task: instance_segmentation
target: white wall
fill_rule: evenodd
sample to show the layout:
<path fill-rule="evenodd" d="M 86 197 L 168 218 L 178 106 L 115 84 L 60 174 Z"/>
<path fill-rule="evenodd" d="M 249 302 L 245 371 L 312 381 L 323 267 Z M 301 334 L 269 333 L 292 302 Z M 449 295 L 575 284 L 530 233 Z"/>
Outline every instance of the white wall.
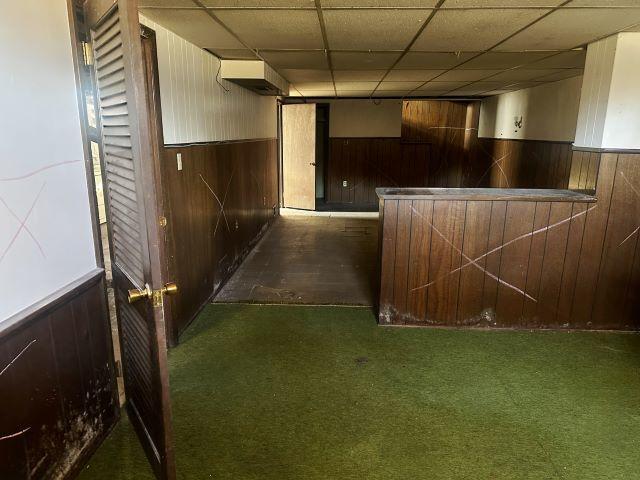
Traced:
<path fill-rule="evenodd" d="M 82 144 L 66 0 L 22 0 L 3 4 L 0 40 L 0 322 L 37 302 L 87 273 L 96 267 Z"/>
<path fill-rule="evenodd" d="M 489 138 L 559 141 L 573 141 L 575 137 L 581 87 L 583 77 L 576 77 L 535 87 L 516 91 L 483 99 L 481 105 L 479 124 L 479 136 Z M 522 128 L 515 128 L 515 117 L 522 118 Z"/>
<path fill-rule="evenodd" d="M 329 136 L 335 138 L 364 137 L 400 137 L 402 117 L 402 101 L 397 99 L 378 99 L 375 104 L 371 99 L 346 99 L 330 101 L 330 112 L 329 117 L 330 129 Z"/>
<path fill-rule="evenodd" d="M 218 78 L 223 87 L 216 80 L 220 62 L 218 58 L 141 15 L 140 22 L 156 31 L 156 36 L 164 140 L 165 144 L 176 144 L 266 138 L 273 138 L 277 136 L 276 123 L 276 97 L 258 95 L 244 88 Z"/>

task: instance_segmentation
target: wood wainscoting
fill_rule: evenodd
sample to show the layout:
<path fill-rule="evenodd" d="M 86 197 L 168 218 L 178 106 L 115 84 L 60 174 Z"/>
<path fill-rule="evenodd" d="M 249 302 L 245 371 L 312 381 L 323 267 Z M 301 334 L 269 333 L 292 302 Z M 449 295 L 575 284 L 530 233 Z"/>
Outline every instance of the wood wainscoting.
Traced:
<path fill-rule="evenodd" d="M 479 102 L 457 102 L 434 100 L 404 101 L 402 119 L 401 138 L 331 138 L 327 170 L 326 202 L 369 207 L 377 205 L 376 187 L 422 187 L 471 188 L 480 187 L 503 188 L 567 188 L 573 174 L 571 142 L 478 138 Z M 593 185 L 596 171 L 592 168 L 575 179 Z"/>
<path fill-rule="evenodd" d="M 162 149 L 162 169 L 167 223 L 169 266 L 169 277 L 178 284 L 179 294 L 169 298 L 171 303 L 172 321 L 169 330 L 172 344 L 176 344 L 179 335 L 193 319 L 204 305 L 232 274 L 278 213 L 277 139 L 254 140 L 184 146 L 167 146 Z M 182 170 L 178 169 L 177 154 L 181 156 Z"/>
<path fill-rule="evenodd" d="M 429 325 L 638 330 L 640 322 L 640 154 L 624 152 L 597 153 L 574 151 L 571 169 L 572 185 L 588 190 L 595 185 L 596 204 L 558 202 L 385 200 L 383 216 L 383 259 L 381 278 L 380 317 L 383 323 Z"/>
<path fill-rule="evenodd" d="M 107 311 L 103 269 L 97 269 L 39 304 L 12 325 L 0 332 L 0 453 L 0 479 L 71 478 L 82 463 L 97 447 L 119 418 L 119 410 L 111 333 Z"/>

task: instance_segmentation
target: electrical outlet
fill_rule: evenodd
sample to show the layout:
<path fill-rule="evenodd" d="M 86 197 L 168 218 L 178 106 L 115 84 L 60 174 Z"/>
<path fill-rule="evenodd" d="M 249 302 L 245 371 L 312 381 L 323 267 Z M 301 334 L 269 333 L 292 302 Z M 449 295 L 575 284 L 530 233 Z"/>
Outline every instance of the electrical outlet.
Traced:
<path fill-rule="evenodd" d="M 180 171 L 183 169 L 182 161 L 182 157 L 181 153 L 177 153 L 176 160 L 177 158 L 177 170 Z"/>
<path fill-rule="evenodd" d="M 348 185 L 348 184 L 347 180 L 343 180 L 342 182 L 342 186 L 345 187 L 349 186 Z"/>

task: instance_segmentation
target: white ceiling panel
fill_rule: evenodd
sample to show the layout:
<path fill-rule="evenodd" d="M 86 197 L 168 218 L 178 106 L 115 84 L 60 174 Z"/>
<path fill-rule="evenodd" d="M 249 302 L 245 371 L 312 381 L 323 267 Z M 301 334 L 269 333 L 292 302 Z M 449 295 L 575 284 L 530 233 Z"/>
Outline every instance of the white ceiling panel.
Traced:
<path fill-rule="evenodd" d="M 545 9 L 501 9 L 479 10 L 447 10 L 438 12 L 414 44 L 411 50 L 432 51 L 463 51 L 486 50 L 549 11 Z"/>
<path fill-rule="evenodd" d="M 546 76 L 537 78 L 536 80 L 548 82 L 557 81 L 581 75 L 583 74 L 583 69 L 564 69 Z"/>
<path fill-rule="evenodd" d="M 372 91 L 370 90 L 364 90 L 360 91 L 354 90 L 337 90 L 337 92 L 338 96 L 345 97 L 368 97 L 370 96 Z"/>
<path fill-rule="evenodd" d="M 562 52 L 528 65 L 529 68 L 583 68 L 585 64 L 586 54 L 586 48 L 585 50 Z"/>
<path fill-rule="evenodd" d="M 292 82 L 299 91 L 305 90 L 322 90 L 333 91 L 334 89 L 333 83 L 330 81 L 326 82 Z"/>
<path fill-rule="evenodd" d="M 186 8 L 201 8 L 191 0 L 138 0 L 138 8 L 151 7 L 163 7 Z"/>
<path fill-rule="evenodd" d="M 316 11 L 300 10 L 220 10 L 215 13 L 229 28 L 253 48 L 262 49 L 309 49 L 324 48 L 318 17 Z"/>
<path fill-rule="evenodd" d="M 399 81 L 384 81 L 378 86 L 378 90 L 393 91 L 403 91 L 412 90 L 417 88 L 425 82 L 417 81 L 407 82 Z"/>
<path fill-rule="evenodd" d="M 640 7 L 640 0 L 573 0 L 569 6 L 572 7 Z"/>
<path fill-rule="evenodd" d="M 467 85 L 470 82 L 430 82 L 419 87 L 418 90 L 423 91 L 447 91 Z"/>
<path fill-rule="evenodd" d="M 343 50 L 403 50 L 419 29 L 432 10 L 388 10 L 329 10 L 323 12 L 329 48 Z"/>
<path fill-rule="evenodd" d="M 457 69 L 446 72 L 435 80 L 442 81 L 475 81 L 500 73 L 500 70 L 462 70 Z"/>
<path fill-rule="evenodd" d="M 517 69 L 507 70 L 491 78 L 490 81 L 514 81 L 512 82 L 521 81 L 532 80 L 558 72 L 560 70 L 554 69 L 527 69 L 523 68 L 521 69 Z"/>
<path fill-rule="evenodd" d="M 340 7 L 402 7 L 410 7 L 423 8 L 434 7 L 438 2 L 438 0 L 322 0 L 321 4 L 323 8 Z"/>
<path fill-rule="evenodd" d="M 552 53 L 546 52 L 488 52 L 479 56 L 460 66 L 459 69 L 505 69 L 512 68 L 548 57 Z"/>
<path fill-rule="evenodd" d="M 218 57 L 224 59 L 257 59 L 258 57 L 251 50 L 243 49 L 209 49 L 209 51 Z"/>
<path fill-rule="evenodd" d="M 400 56 L 400 52 L 373 52 L 369 53 L 357 52 L 332 52 L 331 55 L 333 68 L 345 70 L 367 70 L 386 69 L 390 68 L 394 61 Z"/>
<path fill-rule="evenodd" d="M 142 9 L 141 12 L 144 16 L 170 30 L 186 40 L 202 48 L 214 49 L 243 49 L 244 46 L 212 19 L 202 10 L 154 9 Z"/>
<path fill-rule="evenodd" d="M 497 50 L 505 51 L 524 50 L 567 50 L 590 42 L 600 37 L 618 32 L 636 22 L 640 22 L 640 9 L 621 8 L 611 9 L 587 9 L 561 9 L 551 14 L 499 46 Z"/>
<path fill-rule="evenodd" d="M 446 70 L 399 70 L 395 69 L 390 71 L 384 81 L 419 81 L 424 82 L 430 80 L 435 77 L 443 73 Z"/>
<path fill-rule="evenodd" d="M 471 52 L 408 52 L 402 59 L 395 68 L 400 69 L 447 69 L 451 68 L 478 54 Z"/>
<path fill-rule="evenodd" d="M 208 7 L 258 7 L 256 8 L 283 7 L 300 8 L 302 7 L 315 8 L 315 4 L 314 0 L 201 0 L 204 5 Z"/>
<path fill-rule="evenodd" d="M 301 90 L 300 92 L 303 96 L 308 97 L 335 97 L 335 93 L 332 89 L 331 91 L 325 90 Z"/>
<path fill-rule="evenodd" d="M 295 69 L 294 69 L 280 69 L 279 71 L 290 83 L 311 82 L 332 82 L 331 72 L 328 70 Z"/>
<path fill-rule="evenodd" d="M 377 81 L 381 80 L 387 70 L 334 70 L 334 77 L 336 81 Z"/>
<path fill-rule="evenodd" d="M 407 92 L 409 91 L 401 91 L 403 90 L 398 91 L 378 90 L 371 95 L 374 97 L 400 97 L 404 96 L 409 93 Z"/>
<path fill-rule="evenodd" d="M 505 89 L 497 89 L 499 90 L 495 90 L 488 92 L 485 93 L 486 96 L 494 96 L 503 94 L 511 92 L 513 90 Z"/>
<path fill-rule="evenodd" d="M 446 0 L 442 6 L 442 8 L 465 8 L 488 7 L 492 8 L 499 7 L 556 7 L 565 0 Z"/>
<path fill-rule="evenodd" d="M 271 66 L 278 69 L 282 68 L 299 69 L 327 69 L 328 65 L 325 53 L 321 51 L 261 51 L 260 53 Z"/>
<path fill-rule="evenodd" d="M 340 82 L 336 81 L 336 90 L 373 90 L 377 86 L 378 82 L 374 81 L 364 82 Z"/>

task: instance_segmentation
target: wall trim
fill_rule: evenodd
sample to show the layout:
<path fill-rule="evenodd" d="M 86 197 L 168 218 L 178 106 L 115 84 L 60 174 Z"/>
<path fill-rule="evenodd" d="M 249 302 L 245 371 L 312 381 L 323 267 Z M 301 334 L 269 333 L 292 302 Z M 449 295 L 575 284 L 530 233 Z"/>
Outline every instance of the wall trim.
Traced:
<path fill-rule="evenodd" d="M 479 135 L 478 140 L 496 140 L 500 141 L 523 142 L 530 142 L 543 143 L 564 144 L 573 145 L 573 140 L 553 140 L 531 139 L 519 139 L 503 137 L 480 137 Z"/>
<path fill-rule="evenodd" d="M 265 138 L 246 139 L 230 140 L 213 141 L 205 142 L 183 143 L 173 144 L 164 144 L 164 148 L 182 148 L 194 146 L 220 145 L 227 144 L 247 143 L 252 142 L 257 142 L 266 141 L 277 140 L 277 137 L 267 137 Z"/>
<path fill-rule="evenodd" d="M 11 316 L 0 324 L 0 339 L 4 338 L 16 330 L 27 326 L 35 320 L 41 317 L 47 312 L 52 310 L 89 289 L 101 280 L 104 276 L 104 268 L 95 268 L 82 276 L 37 302 L 17 313 Z"/>
<path fill-rule="evenodd" d="M 621 153 L 636 154 L 640 154 L 640 149 L 629 149 L 611 148 L 607 148 L 591 147 L 572 145 L 572 150 L 575 151 L 589 152 L 600 153 Z"/>

